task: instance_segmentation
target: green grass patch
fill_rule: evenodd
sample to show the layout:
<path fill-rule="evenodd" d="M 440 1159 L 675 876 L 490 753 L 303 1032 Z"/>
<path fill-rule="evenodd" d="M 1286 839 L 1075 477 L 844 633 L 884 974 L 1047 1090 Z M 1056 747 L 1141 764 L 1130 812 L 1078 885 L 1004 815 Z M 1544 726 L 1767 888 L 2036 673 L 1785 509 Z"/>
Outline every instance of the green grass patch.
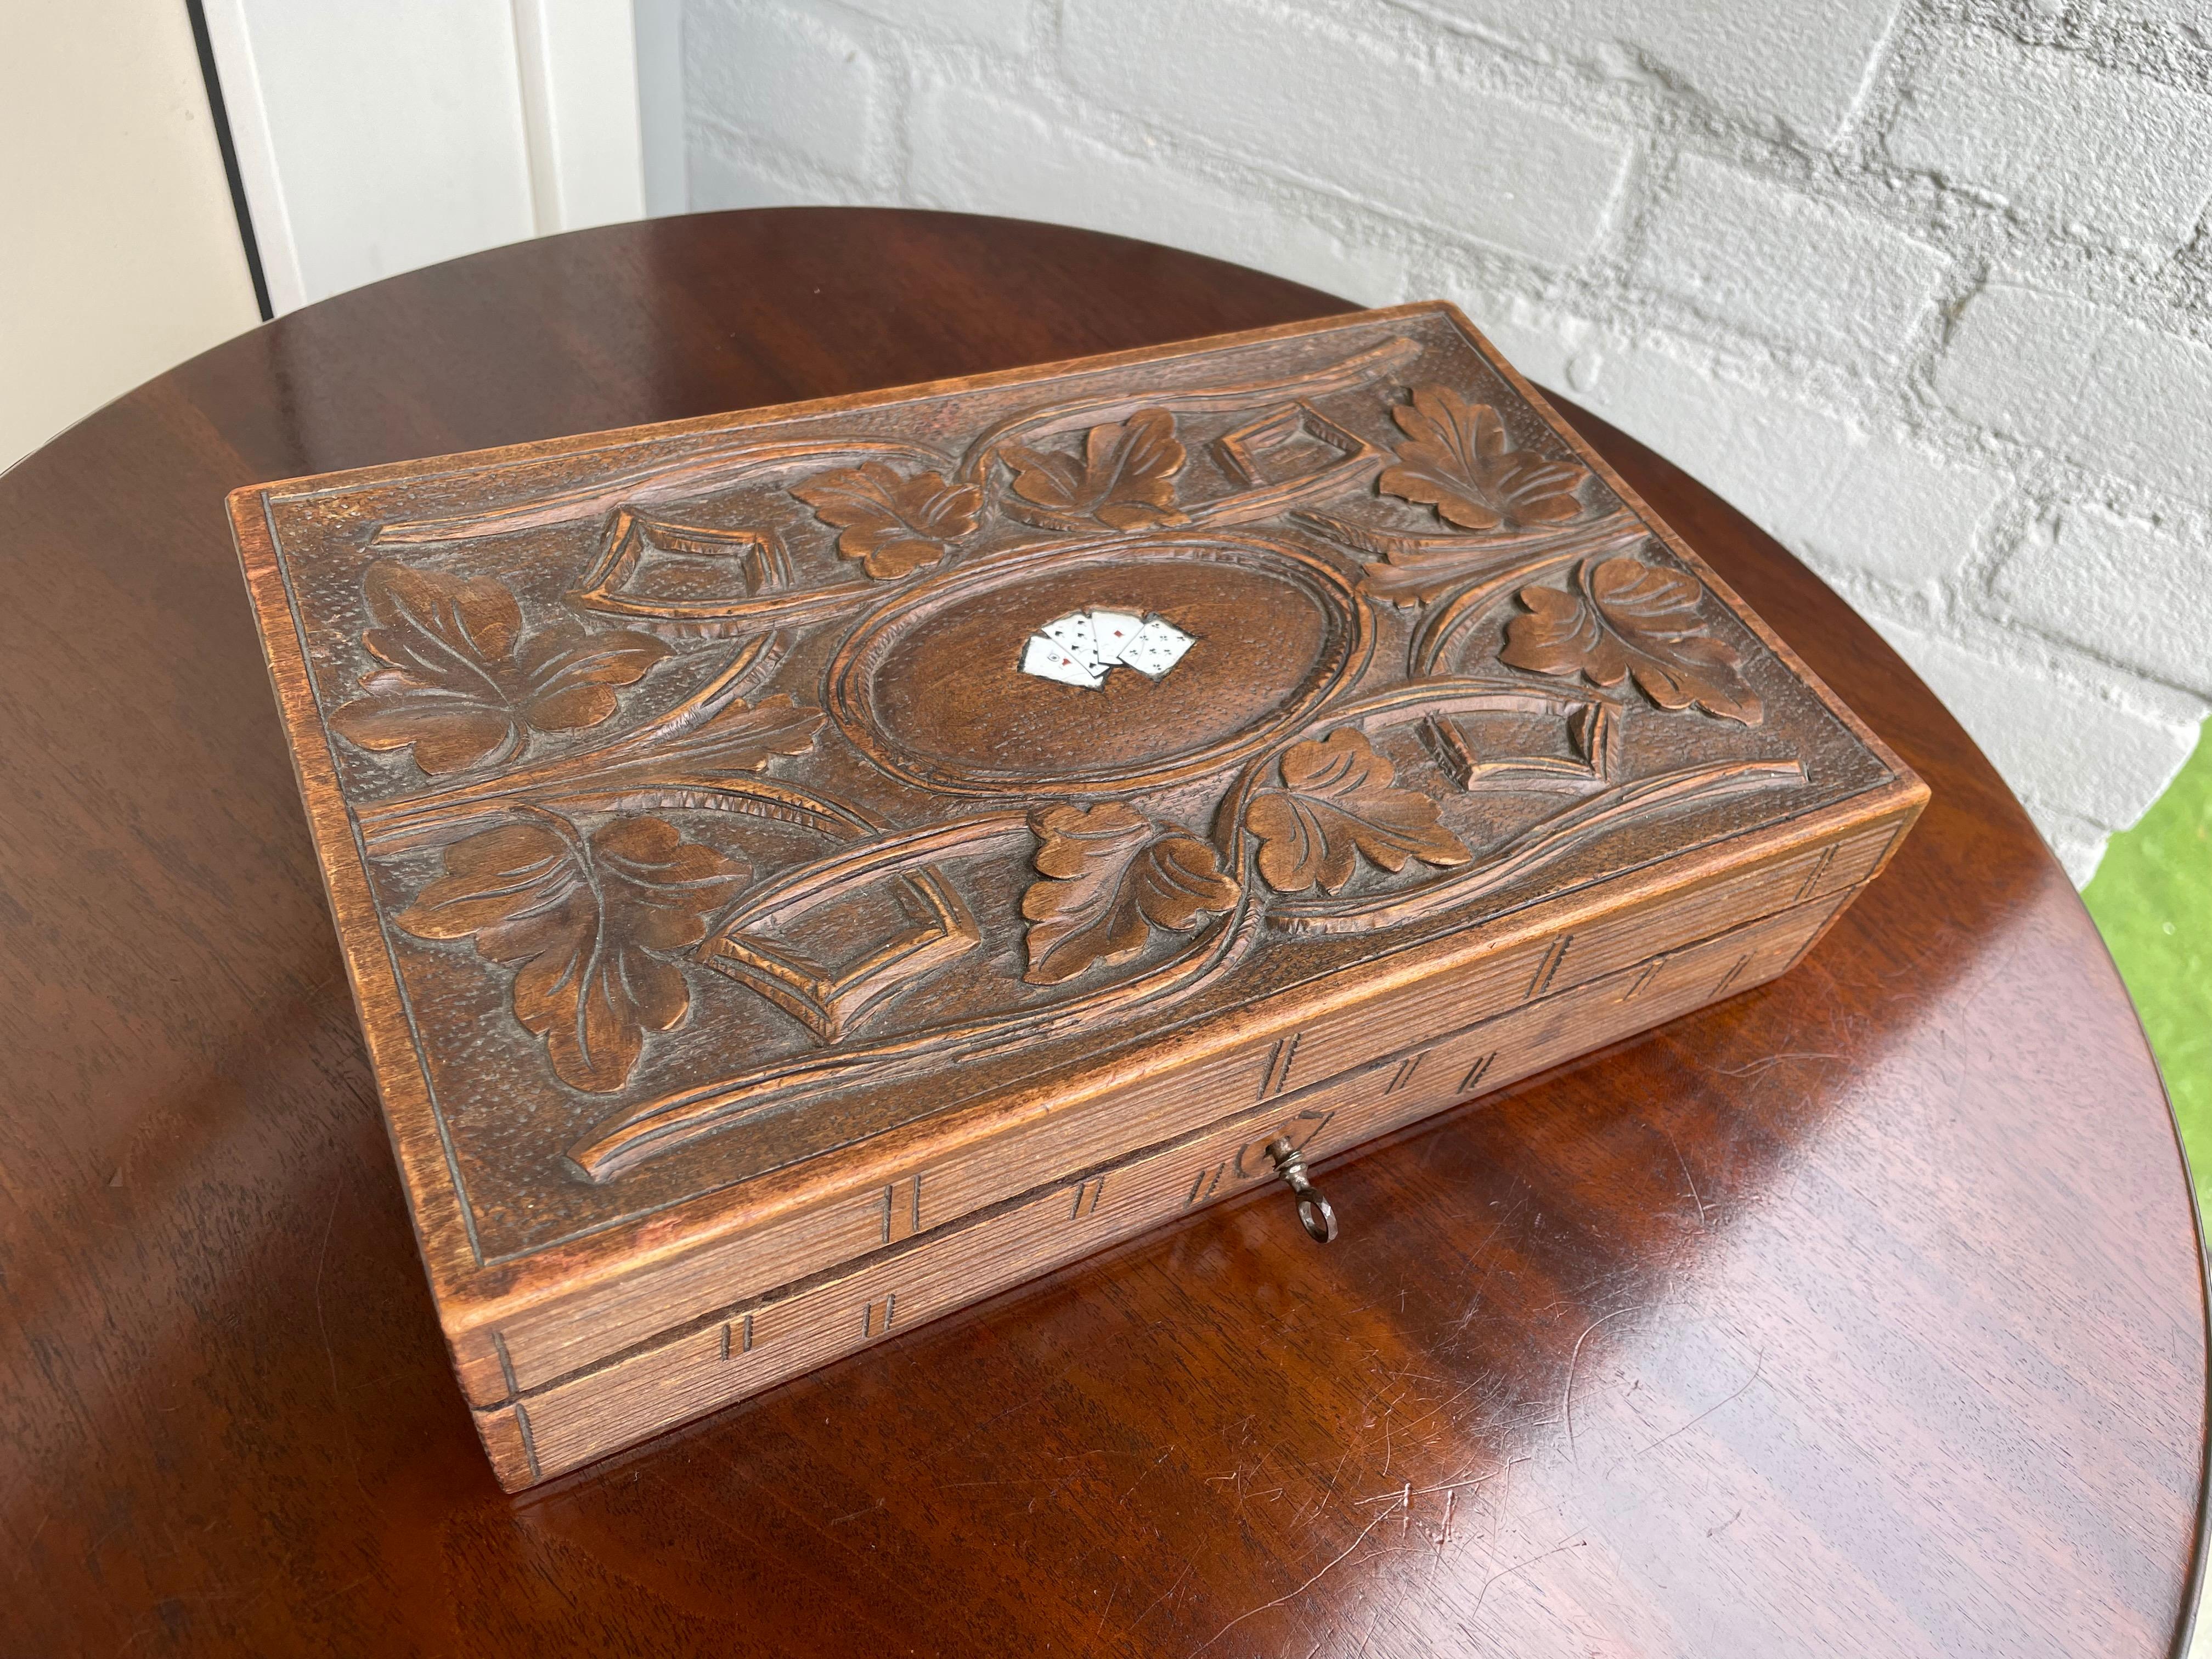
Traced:
<path fill-rule="evenodd" d="M 2212 1215 L 2212 721 L 2208 721 L 2185 769 L 2139 823 L 2115 838 L 2083 896 L 2138 1009 L 2166 1083 L 2195 1172 L 2200 1205 Z"/>

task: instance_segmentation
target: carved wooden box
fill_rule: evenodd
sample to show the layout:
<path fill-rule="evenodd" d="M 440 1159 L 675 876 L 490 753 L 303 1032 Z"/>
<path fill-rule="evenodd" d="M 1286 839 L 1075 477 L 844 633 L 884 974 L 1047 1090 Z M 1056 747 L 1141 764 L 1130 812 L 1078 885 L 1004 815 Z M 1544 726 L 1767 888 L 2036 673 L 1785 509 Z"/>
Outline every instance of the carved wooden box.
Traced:
<path fill-rule="evenodd" d="M 1450 307 L 1423 304 L 1031 370 L 273 484 L 233 496 L 234 522 L 419 1237 L 461 1382 L 501 1481 L 532 1483 L 1275 1175 L 1267 1146 L 1283 1137 L 1314 1158 L 1780 974 L 1882 866 L 1925 790 L 1619 482 Z"/>

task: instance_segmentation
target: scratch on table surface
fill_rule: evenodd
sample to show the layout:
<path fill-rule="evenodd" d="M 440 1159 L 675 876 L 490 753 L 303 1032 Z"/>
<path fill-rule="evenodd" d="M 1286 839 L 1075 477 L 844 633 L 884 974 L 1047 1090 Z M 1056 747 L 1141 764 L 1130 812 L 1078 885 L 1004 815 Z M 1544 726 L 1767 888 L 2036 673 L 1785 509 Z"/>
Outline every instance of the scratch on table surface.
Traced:
<path fill-rule="evenodd" d="M 1347 1447 L 1340 1455 L 1326 1487 L 1313 1505 L 1312 1518 L 1317 1519 L 1336 1488 L 1342 1468 L 1352 1454 L 1352 1449 Z M 1306 1515 L 1303 1505 L 1298 1513 L 1293 1516 L 1290 1524 L 1294 1528 Z"/>
<path fill-rule="evenodd" d="M 1418 1430 L 1436 1417 L 1448 1411 L 1468 1395 L 1484 1384 L 1489 1379 L 1479 1376 L 1468 1380 L 1452 1390 L 1447 1397 L 1407 1425 L 1409 1430 Z"/>
<path fill-rule="evenodd" d="M 1009 1485 L 1030 1485 L 1042 1484 L 1044 1477 L 1001 1477 L 957 1482 L 940 1483 L 933 1489 L 939 1492 Z"/>
<path fill-rule="evenodd" d="M 359 1450 L 343 1401 L 339 1370 L 331 1339 L 323 1300 L 323 1284 L 329 1241 L 334 1227 L 336 1214 L 347 1188 L 346 1171 L 342 1168 L 333 1183 L 333 1192 L 321 1244 L 319 1248 L 313 1297 L 318 1326 L 331 1373 L 333 1415 L 345 1449 L 349 1471 L 355 1485 L 367 1496 L 368 1491 L 361 1475 Z"/>
<path fill-rule="evenodd" d="M 1844 1057 L 1841 1054 L 1822 1052 L 1790 1051 L 1765 1056 L 1740 1066 L 1708 1066 L 1707 1069 L 1723 1075 L 1740 1077 L 1755 1075 L 1782 1063 L 1793 1060 L 1814 1060 L 1841 1061 Z"/>
<path fill-rule="evenodd" d="M 1489 1589 L 1502 1578 L 1521 1572 L 1550 1557 L 1570 1548 L 1579 1547 L 1585 1541 L 1578 1536 L 1492 1574 L 1483 1583 L 1474 1605 L 1468 1616 L 1470 1620 L 1479 1612 Z"/>
<path fill-rule="evenodd" d="M 1465 1267 L 1469 1270 L 1486 1255 L 1491 1245 L 1528 1206 L 1528 1195 L 1525 1190 L 1517 1195 L 1505 1214 L 1500 1217 L 1468 1258 Z M 1476 1285 L 1474 1296 L 1467 1310 L 1450 1328 L 1450 1334 L 1455 1336 L 1462 1334 L 1479 1310 L 1487 1286 L 1496 1270 L 1496 1262 L 1492 1261 L 1486 1267 L 1483 1278 Z"/>
<path fill-rule="evenodd" d="M 1212 1647 L 1230 1631 L 1250 1618 L 1297 1599 L 1365 1542 L 1370 1534 L 1395 1511 L 1388 1509 L 1374 1517 L 1346 1547 L 1294 1589 L 1236 1616 L 1197 1648 L 1191 1650 L 1188 1659 L 1196 1659 L 1196 1656 Z"/>
<path fill-rule="evenodd" d="M 1042 1403 L 1046 1396 L 1046 1390 L 1040 1391 L 974 1425 L 969 1431 L 946 1443 L 939 1449 L 938 1455 L 942 1456 L 965 1445 L 981 1433 L 1001 1422 L 1006 1418 Z M 1051 1380 L 1056 1383 L 1065 1373 L 1064 1370 Z"/>
<path fill-rule="evenodd" d="M 1689 1188 L 1689 1194 L 1697 1207 L 1701 1224 L 1710 1224 L 1711 1209 L 1718 1206 L 1708 1205 L 1702 1196 L 1691 1170 L 1674 1135 L 1663 1126 L 1656 1126 L 1668 1141 Z"/>
<path fill-rule="evenodd" d="M 1441 1492 L 1450 1493 L 1461 1489 L 1479 1486 L 1496 1477 L 1494 1472 L 1416 1489 L 1408 1483 L 1399 1492 L 1388 1492 L 1353 1501 L 1356 1507 L 1379 1502 L 1394 1501 Z"/>
<path fill-rule="evenodd" d="M 1126 1491 L 1121 1493 L 1115 1499 L 1115 1505 L 1119 1507 L 1125 1504 L 1146 1480 L 1172 1455 L 1175 1448 L 1171 1445 L 1162 1449 Z"/>
<path fill-rule="evenodd" d="M 1719 1410 L 1740 1398 L 1759 1379 L 1763 1372 L 1764 1352 L 1763 1347 L 1756 1357 L 1753 1372 L 1738 1388 L 1674 1430 L 1653 1441 L 1623 1460 L 1624 1463 L 1643 1457 L 1660 1446 L 1690 1430 Z"/>
<path fill-rule="evenodd" d="M 32 1552 L 52 1517 L 52 1510 L 44 1512 L 30 1539 L 16 1554 L 17 1565 L 9 1576 L 11 1587 L 15 1579 L 19 1578 L 32 1559 Z"/>
<path fill-rule="evenodd" d="M 1155 1609 L 1175 1595 L 1193 1570 L 1193 1564 L 1186 1559 L 1182 1570 L 1169 1588 L 1144 1608 L 1121 1633 L 1126 1636 L 1133 1633 Z"/>
<path fill-rule="evenodd" d="M 1572 1465 L 1579 1469 L 1572 1413 L 1572 1390 L 1580 1352 L 1589 1336 L 1601 1326 L 1628 1311 L 1626 1307 L 1600 1316 L 1587 1326 L 1575 1344 L 1567 1369 L 1563 1392 L 1562 1417 Z"/>

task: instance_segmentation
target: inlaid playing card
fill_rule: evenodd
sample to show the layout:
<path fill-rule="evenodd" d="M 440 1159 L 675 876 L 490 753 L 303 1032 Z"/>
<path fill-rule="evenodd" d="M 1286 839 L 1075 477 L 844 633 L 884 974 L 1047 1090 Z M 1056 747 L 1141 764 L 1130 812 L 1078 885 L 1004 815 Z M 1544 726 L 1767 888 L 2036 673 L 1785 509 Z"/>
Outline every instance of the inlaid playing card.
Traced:
<path fill-rule="evenodd" d="M 1089 613 L 1098 663 L 1104 667 L 1124 662 L 1124 651 L 1137 639 L 1144 626 L 1144 618 L 1133 613 L 1095 609 Z"/>
<path fill-rule="evenodd" d="M 1120 660 L 1156 679 L 1175 666 L 1194 642 L 1192 637 L 1166 621 L 1156 617 L 1144 623 L 1130 643 L 1123 648 Z"/>
<path fill-rule="evenodd" d="M 1104 670 L 1085 665 L 1059 642 L 1041 634 L 1029 638 L 1021 665 L 1023 672 L 1037 677 L 1087 689 L 1097 689 L 1103 684 Z"/>
<path fill-rule="evenodd" d="M 1091 617 L 1087 612 L 1077 611 L 1048 623 L 1038 632 L 1058 645 L 1088 672 L 1096 673 L 1103 666 L 1097 646 Z"/>

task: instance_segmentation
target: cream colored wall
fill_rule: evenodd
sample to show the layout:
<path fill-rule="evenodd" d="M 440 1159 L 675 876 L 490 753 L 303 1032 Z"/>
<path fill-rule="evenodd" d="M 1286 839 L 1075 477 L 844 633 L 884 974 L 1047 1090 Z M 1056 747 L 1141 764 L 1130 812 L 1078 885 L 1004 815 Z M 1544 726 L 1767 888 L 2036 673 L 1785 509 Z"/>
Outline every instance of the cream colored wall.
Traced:
<path fill-rule="evenodd" d="M 183 0 L 0 0 L 0 467 L 6 466 L 110 399 L 191 355 L 257 324 L 258 315 Z"/>

